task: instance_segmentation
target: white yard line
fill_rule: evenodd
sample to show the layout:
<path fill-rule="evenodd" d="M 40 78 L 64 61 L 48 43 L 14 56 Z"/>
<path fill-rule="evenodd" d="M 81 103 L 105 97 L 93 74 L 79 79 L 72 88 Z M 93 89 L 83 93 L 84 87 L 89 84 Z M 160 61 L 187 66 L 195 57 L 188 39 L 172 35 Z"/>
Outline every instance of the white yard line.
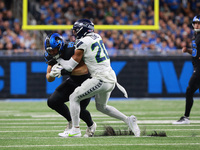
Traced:
<path fill-rule="evenodd" d="M 60 119 L 56 118 L 46 118 L 48 119 L 43 118 L 39 119 L 40 118 L 32 118 L 28 119 L 24 118 L 25 119 L 0 119 L 0 121 L 39 121 L 46 120 L 59 121 L 64 121 L 64 118 L 58 118 Z"/>
<path fill-rule="evenodd" d="M 14 128 L 18 129 L 23 128 L 21 129 L 26 128 L 40 128 L 43 126 L 37 125 L 33 125 L 35 126 L 8 126 L 4 127 L 6 126 L 1 126 L 1 129 L 4 129 L 2 128 L 7 129 L 16 129 Z M 63 130 L 67 127 L 64 125 L 62 126 L 51 126 L 47 128 L 64 128 L 63 129 Z M 86 125 L 84 126 L 80 126 L 82 129 L 82 127 L 86 127 Z M 43 127 L 46 128 L 44 125 Z M 200 126 L 200 125 L 199 124 L 199 126 Z"/>
<path fill-rule="evenodd" d="M 14 125 L 19 124 L 19 125 L 24 124 L 28 124 L 26 125 L 31 124 L 63 124 L 67 122 L 34 122 L 34 120 L 32 120 L 32 122 L 9 122 L 11 123 L 5 122 L 0 122 L 1 125 L 5 125 L 14 124 Z M 170 124 L 176 120 L 140 120 L 136 122 L 139 124 Z M 123 124 L 125 123 L 122 121 L 99 121 L 101 122 L 95 121 L 98 125 L 98 123 L 101 124 L 103 123 L 108 124 L 124 123 Z M 200 123 L 200 120 L 190 120 L 191 124 Z"/>
<path fill-rule="evenodd" d="M 62 132 L 62 130 L 21 130 L 15 131 L 11 130 L 13 131 L 3 130 L 5 131 L 0 131 L 0 133 L 6 133 L 13 132 L 11 133 L 15 132 L 18 133 L 23 132 L 27 133 L 25 132 Z M 184 131 L 182 132 L 187 131 L 200 131 L 200 129 L 144 129 L 147 131 Z M 103 130 L 97 130 L 95 131 L 101 132 L 105 131 Z M 83 132 L 85 132 L 85 130 L 80 130 Z M 128 127 L 127 128 L 128 130 Z"/>
<path fill-rule="evenodd" d="M 192 124 L 188 125 L 164 125 L 166 124 L 156 125 L 157 124 L 153 125 L 152 124 L 150 125 L 146 124 L 148 125 L 140 125 L 140 127 L 146 127 L 151 126 L 160 127 L 158 126 L 162 127 L 166 127 L 164 126 L 168 127 L 172 127 L 170 126 L 174 127 L 174 126 L 178 127 L 182 126 L 180 127 L 200 127 L 200 125 L 196 125 Z M 36 125 L 32 126 L 1 126 L 1 129 L 13 129 L 17 128 L 15 129 L 26 128 L 38 128 L 42 126 L 39 125 Z M 128 126 L 124 124 L 122 125 L 112 125 L 112 127 L 126 127 Z M 65 125 L 61 126 L 50 126 L 50 128 L 65 128 Z M 86 125 L 81 126 L 83 125 L 79 126 L 82 128 L 82 127 L 86 127 Z M 104 126 L 103 124 L 102 127 Z"/>
<path fill-rule="evenodd" d="M 57 114 L 46 114 L 39 112 L 24 113 L 19 113 L 19 111 L 0 111 L 1 115 L 5 116 L 12 115 L 15 117 L 25 116 L 35 118 L 46 118 L 46 119 L 50 118 L 54 118 L 59 119 L 57 118 L 63 119 L 63 117 Z M 177 114 L 182 112 L 172 111 L 174 112 L 170 111 L 169 112 L 167 111 L 163 112 L 159 111 L 151 111 L 149 112 L 137 112 L 133 114 L 136 115 L 147 115 L 152 114 L 152 115 L 156 114 L 154 115 L 160 114 L 160 115 L 164 114 L 162 115 L 169 114 Z M 174 116 L 172 117 L 138 117 L 138 120 L 142 119 L 141 120 L 145 119 L 149 120 L 150 119 L 175 119 L 175 120 L 179 119 L 179 116 Z M 115 119 L 113 118 L 112 118 L 106 115 L 99 113 L 93 113 L 92 116 L 93 118 L 100 119 Z M 198 115 L 199 115 L 199 111 L 192 111 L 193 115 L 197 114 Z M 194 119 L 199 119 L 200 117 L 198 116 L 195 116 L 190 118 Z M 130 116 L 130 112 L 124 112 L 122 113 L 129 114 Z"/>
<path fill-rule="evenodd" d="M 170 145 L 168 146 L 172 145 L 175 146 L 182 145 L 180 146 L 186 145 L 184 146 L 191 145 L 200 145 L 200 143 L 166 143 L 162 144 L 154 143 L 148 143 L 132 144 L 119 144 L 121 143 L 117 144 L 105 144 L 101 143 L 103 144 L 73 144 L 57 145 L 14 145 L 4 146 L 0 146 L 1 147 L 81 147 L 96 146 L 102 146 L 100 147 L 109 146 L 165 146 Z"/>
<path fill-rule="evenodd" d="M 11 124 L 16 125 L 27 125 L 25 124 L 29 125 L 32 124 L 30 125 L 41 124 L 46 124 L 44 125 L 49 124 L 66 124 L 66 122 L 21 122 L 17 123 L 15 122 L 7 123 L 3 123 L 1 122 L 0 124 L 3 125 L 13 125 Z"/>
<path fill-rule="evenodd" d="M 40 121 L 45 120 L 50 120 L 61 121 L 65 121 L 65 119 L 61 117 L 59 118 L 30 118 L 28 119 L 26 118 L 22 119 L 22 118 L 17 119 L 15 118 L 11 119 L 13 118 L 7 119 L 0 119 L 0 121 L 31 121 L 40 120 L 38 121 L 42 120 Z M 94 118 L 94 120 L 113 120 L 116 118 Z"/>
<path fill-rule="evenodd" d="M 39 118 L 33 117 L 35 118 L 12 118 L 4 119 L 0 119 L 0 121 L 22 121 L 26 120 L 24 121 L 34 120 L 32 121 L 37 120 L 64 120 L 64 118 L 62 117 L 56 118 L 52 117 L 51 119 L 50 117 L 44 118 L 46 117 L 42 118 L 38 117 Z M 162 120 L 169 119 L 175 119 L 176 121 L 177 117 L 141 117 L 137 119 L 140 121 L 147 120 L 164 119 Z M 92 118 L 94 118 L 94 120 L 102 120 L 100 119 L 105 120 L 112 120 L 116 118 L 106 117 L 101 118 L 103 117 L 98 118 L 97 116 Z M 200 119 L 200 117 L 192 117 L 192 118 L 191 122 L 192 121 L 195 119 Z"/>
<path fill-rule="evenodd" d="M 182 112 L 180 111 L 163 111 L 165 112 L 159 111 L 151 111 L 149 112 L 135 112 L 134 115 L 138 114 L 141 115 L 147 114 L 147 115 L 151 114 L 155 114 L 156 115 L 161 114 L 159 115 L 163 114 L 165 115 L 166 114 L 182 114 Z M 60 115 L 56 114 L 40 114 L 36 113 L 38 114 L 31 114 L 31 117 L 35 118 L 36 117 L 40 118 L 47 117 L 47 118 L 50 117 L 61 117 Z M 92 117 L 105 117 L 107 118 L 108 116 L 104 114 L 100 113 L 96 112 L 98 113 L 92 113 Z M 192 111 L 193 116 L 194 115 L 197 114 L 198 116 L 199 112 L 200 111 Z M 179 119 L 180 116 L 176 116 L 172 117 L 168 117 L 170 118 L 174 118 Z M 130 114 L 130 112 L 122 112 L 125 114 Z M 21 115 L 19 114 L 14 114 L 17 115 Z M 25 114 L 20 114 L 23 115 Z M 110 116 L 109 118 L 111 118 Z M 146 118 L 148 118 L 147 116 Z M 162 116 L 161 118 L 163 118 Z M 198 118 L 200 118 L 199 116 Z"/>
<path fill-rule="evenodd" d="M 13 113 L 13 114 L 17 112 L 18 113 L 20 112 L 18 111 L 6 110 L 0 110 L 0 113 Z"/>
<path fill-rule="evenodd" d="M 15 132 L 32 132 L 30 133 L 37 132 L 62 132 L 65 130 L 31 130 L 27 131 L 24 130 L 20 131 L 0 131 L 0 133 L 4 133 Z M 95 131 L 99 131 L 103 132 L 105 130 L 97 130 Z M 85 130 L 80 130 L 83 132 L 85 132 Z"/>
<path fill-rule="evenodd" d="M 27 139 L 60 139 L 63 137 L 58 137 L 58 136 L 56 137 L 0 137 L 1 140 L 8 140 L 6 139 L 10 140 L 14 140 Z M 129 138 L 132 136 L 98 136 L 94 137 L 91 138 L 119 138 L 121 139 L 122 138 Z M 197 135 L 193 136 L 166 136 L 169 138 L 189 138 L 194 137 L 192 138 L 200 137 L 200 135 Z M 140 136 L 143 138 L 151 138 L 155 136 L 153 136 Z M 133 135 L 132 137 L 134 137 Z"/>
<path fill-rule="evenodd" d="M 176 120 L 138 120 L 137 123 L 140 124 L 170 124 Z M 122 121 L 102 121 L 102 123 L 112 123 L 110 124 L 115 123 L 122 123 Z M 191 123 L 200 123 L 200 120 L 190 120 Z"/>

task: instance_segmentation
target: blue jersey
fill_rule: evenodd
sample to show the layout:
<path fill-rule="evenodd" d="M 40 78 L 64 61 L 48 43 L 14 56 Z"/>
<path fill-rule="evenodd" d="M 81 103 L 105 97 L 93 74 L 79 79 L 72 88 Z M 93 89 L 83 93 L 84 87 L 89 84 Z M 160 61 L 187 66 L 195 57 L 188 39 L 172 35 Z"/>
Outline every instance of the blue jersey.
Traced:
<path fill-rule="evenodd" d="M 192 40 L 192 55 L 193 57 L 192 62 L 195 70 L 198 71 L 196 70 L 197 68 L 200 73 L 200 34 L 198 31 L 194 36 Z"/>

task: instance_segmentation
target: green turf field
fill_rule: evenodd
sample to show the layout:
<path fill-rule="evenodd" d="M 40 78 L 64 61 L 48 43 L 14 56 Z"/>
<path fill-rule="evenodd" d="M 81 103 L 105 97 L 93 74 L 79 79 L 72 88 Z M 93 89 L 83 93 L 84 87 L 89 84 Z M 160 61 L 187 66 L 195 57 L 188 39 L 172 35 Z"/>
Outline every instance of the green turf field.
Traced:
<path fill-rule="evenodd" d="M 128 150 L 126 149 L 135 150 L 200 150 L 200 100 L 195 100 L 191 114 L 191 125 L 172 125 L 171 122 L 175 121 L 183 115 L 185 104 L 185 100 L 133 100 L 131 101 L 111 101 L 108 103 L 128 115 L 134 114 L 138 119 L 138 124 L 141 130 L 142 134 L 139 138 L 132 136 L 100 136 L 103 134 L 105 125 L 111 126 L 117 130 L 127 130 L 127 126 L 123 122 L 107 116 L 99 112 L 95 108 L 94 101 L 91 102 L 88 108 L 91 112 L 93 119 L 97 124 L 97 130 L 94 138 L 62 138 L 58 137 L 58 133 L 64 130 L 66 123 L 64 119 L 55 112 L 49 109 L 44 101 L 38 102 L 7 102 L 9 101 L 0 102 L 0 150 L 65 150 L 63 149 L 77 150 L 81 149 L 90 150 Z M 155 137 L 148 136 L 155 132 L 166 132 L 167 137 Z M 86 129 L 85 123 L 81 121 L 81 129 L 83 135 Z"/>

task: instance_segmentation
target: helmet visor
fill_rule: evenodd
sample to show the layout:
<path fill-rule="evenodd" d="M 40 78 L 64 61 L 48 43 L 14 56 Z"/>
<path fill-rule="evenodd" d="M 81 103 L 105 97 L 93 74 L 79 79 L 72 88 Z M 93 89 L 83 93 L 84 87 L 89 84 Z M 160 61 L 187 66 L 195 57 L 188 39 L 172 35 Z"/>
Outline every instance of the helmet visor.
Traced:
<path fill-rule="evenodd" d="M 56 47 L 52 49 L 48 49 L 46 50 L 51 56 L 55 56 L 59 53 L 59 49 L 61 48 Z"/>

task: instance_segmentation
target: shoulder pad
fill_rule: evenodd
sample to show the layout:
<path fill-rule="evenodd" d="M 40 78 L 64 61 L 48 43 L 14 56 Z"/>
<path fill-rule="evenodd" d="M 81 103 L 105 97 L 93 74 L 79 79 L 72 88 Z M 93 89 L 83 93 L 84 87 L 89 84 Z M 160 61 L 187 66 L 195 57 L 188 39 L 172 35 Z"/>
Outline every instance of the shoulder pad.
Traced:
<path fill-rule="evenodd" d="M 54 57 L 50 56 L 45 50 L 44 57 L 45 61 L 47 62 Z"/>
<path fill-rule="evenodd" d="M 76 44 L 76 48 L 78 48 L 81 44 L 82 46 L 83 42 L 79 40 L 78 40 L 74 43 Z"/>
<path fill-rule="evenodd" d="M 44 54 L 44 58 L 47 64 L 52 66 L 56 64 L 57 62 L 55 59 L 46 52 Z"/>

